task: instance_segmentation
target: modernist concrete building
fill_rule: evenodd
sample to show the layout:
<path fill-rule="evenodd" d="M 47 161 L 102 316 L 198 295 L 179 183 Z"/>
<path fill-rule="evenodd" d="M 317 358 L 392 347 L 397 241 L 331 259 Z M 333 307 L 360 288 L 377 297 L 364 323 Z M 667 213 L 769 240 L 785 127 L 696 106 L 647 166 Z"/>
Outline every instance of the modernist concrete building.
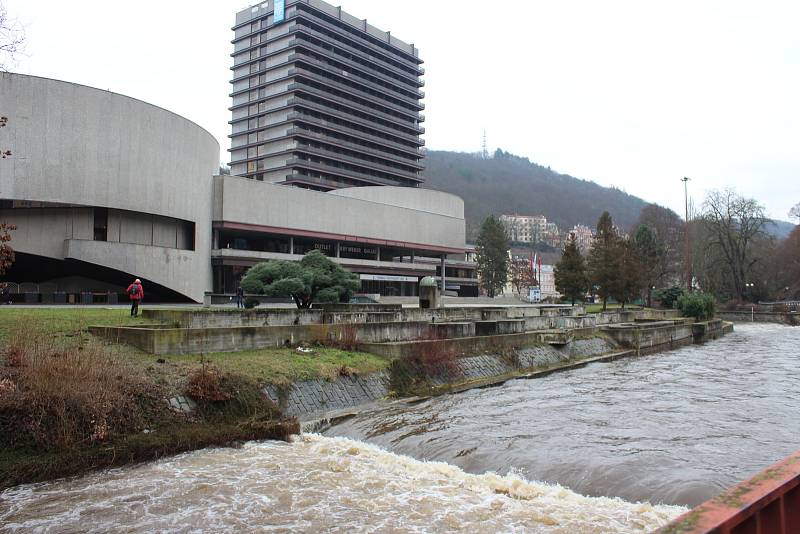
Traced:
<path fill-rule="evenodd" d="M 17 253 L 17 261 L 5 279 L 32 285 L 30 291 L 50 295 L 57 290 L 67 293 L 123 291 L 134 275 L 146 281 L 149 297 L 167 300 L 200 300 L 211 285 L 211 243 L 212 177 L 219 169 L 219 144 L 207 131 L 180 116 L 141 101 L 99 89 L 39 77 L 2 73 L 0 77 L 0 110 L 8 119 L 7 126 L 0 128 L 0 146 L 13 154 L 0 162 L 0 219 L 18 225 L 11 242 Z"/>
<path fill-rule="evenodd" d="M 423 156 L 422 69 L 417 48 L 321 0 L 269 0 L 237 13 L 234 27 L 233 78 L 231 174 L 243 178 L 219 178 L 216 182 L 213 259 L 215 292 L 232 292 L 243 272 L 255 262 L 273 258 L 294 259 L 316 247 L 361 276 L 363 292 L 415 296 L 419 277 L 445 274 L 447 289 L 460 295 L 478 296 L 474 263 L 464 261 L 463 201 L 452 195 L 420 189 Z M 252 201 L 238 204 L 231 198 L 248 198 Z M 277 206 L 275 210 L 263 209 L 264 205 Z"/>
<path fill-rule="evenodd" d="M 422 62 L 415 47 L 321 0 L 269 0 L 237 13 L 234 28 L 233 79 L 231 174 L 268 182 L 288 184 L 323 191 L 344 187 L 386 185 L 417 187 L 421 182 L 423 121 Z"/>
<path fill-rule="evenodd" d="M 4 279 L 44 300 L 58 294 L 121 293 L 134 276 L 143 279 L 149 300 L 202 301 L 206 292 L 231 293 L 243 272 L 256 262 L 273 259 L 297 259 L 310 249 L 319 249 L 361 276 L 363 292 L 413 296 L 420 277 L 441 273 L 442 258 L 463 256 L 465 250 L 463 201 L 454 195 L 412 187 L 368 187 L 337 189 L 325 192 L 274 184 L 236 176 L 218 176 L 219 145 L 210 134 L 195 124 L 168 111 L 128 97 L 72 83 L 16 74 L 0 74 L 0 112 L 8 118 L 8 125 L 0 129 L 0 147 L 13 155 L 0 161 L 0 219 L 18 225 L 12 240 L 18 261 Z M 448 289 L 465 295 L 478 294 L 473 263 L 453 261 L 445 269 Z"/>

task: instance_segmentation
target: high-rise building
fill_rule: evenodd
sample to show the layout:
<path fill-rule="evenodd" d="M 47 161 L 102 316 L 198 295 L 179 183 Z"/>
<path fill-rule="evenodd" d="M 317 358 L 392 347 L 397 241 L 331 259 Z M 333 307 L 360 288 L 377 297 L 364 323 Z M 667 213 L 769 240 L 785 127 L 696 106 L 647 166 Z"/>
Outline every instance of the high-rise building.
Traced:
<path fill-rule="evenodd" d="M 321 0 L 269 0 L 237 13 L 236 18 L 233 59 L 231 175 L 324 191 L 346 187 L 384 185 L 417 187 L 422 183 L 424 116 L 422 68 L 417 48 Z"/>

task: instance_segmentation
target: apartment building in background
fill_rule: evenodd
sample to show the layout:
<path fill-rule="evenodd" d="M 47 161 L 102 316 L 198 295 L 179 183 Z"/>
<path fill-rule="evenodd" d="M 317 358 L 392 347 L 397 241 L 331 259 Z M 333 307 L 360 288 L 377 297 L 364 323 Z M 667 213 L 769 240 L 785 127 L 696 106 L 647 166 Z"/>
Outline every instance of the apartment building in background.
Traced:
<path fill-rule="evenodd" d="M 416 187 L 422 183 L 424 134 L 422 62 L 417 48 L 321 0 L 269 1 L 237 13 L 234 35 L 232 94 L 231 174 L 256 180 L 326 191 L 345 187 L 382 185 Z"/>
<path fill-rule="evenodd" d="M 544 215 L 519 215 L 515 214 L 511 215 L 504 214 L 499 217 L 500 221 L 504 226 L 511 242 L 524 243 L 543 243 L 555 247 L 559 247 L 561 243 L 561 238 L 558 227 L 555 223 L 549 222 Z"/>

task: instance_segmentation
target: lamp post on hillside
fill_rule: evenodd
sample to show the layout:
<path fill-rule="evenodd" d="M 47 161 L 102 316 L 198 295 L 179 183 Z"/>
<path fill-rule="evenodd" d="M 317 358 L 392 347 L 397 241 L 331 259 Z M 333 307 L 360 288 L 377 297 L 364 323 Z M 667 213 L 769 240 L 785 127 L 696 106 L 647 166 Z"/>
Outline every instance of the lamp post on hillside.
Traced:
<path fill-rule="evenodd" d="M 693 288 L 692 279 L 691 257 L 689 235 L 688 201 L 688 185 L 689 177 L 684 177 L 680 180 L 684 182 L 685 200 L 685 251 L 686 261 L 687 283 L 687 290 L 691 293 Z"/>

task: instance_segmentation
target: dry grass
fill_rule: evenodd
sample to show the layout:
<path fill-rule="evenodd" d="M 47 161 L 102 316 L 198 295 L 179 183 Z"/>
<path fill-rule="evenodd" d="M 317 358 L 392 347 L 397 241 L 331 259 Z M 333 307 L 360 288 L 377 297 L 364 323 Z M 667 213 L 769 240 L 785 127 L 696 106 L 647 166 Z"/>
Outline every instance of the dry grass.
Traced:
<path fill-rule="evenodd" d="M 5 445 L 30 444 L 44 449 L 74 447 L 107 440 L 115 435 L 136 431 L 142 424 L 142 413 L 138 400 L 148 396 L 148 388 L 135 378 L 136 374 L 125 360 L 98 342 L 78 340 L 71 344 L 36 331 L 27 323 L 19 323 L 11 333 L 4 354 L 6 365 L 0 368 L 0 434 L 0 443 Z"/>

